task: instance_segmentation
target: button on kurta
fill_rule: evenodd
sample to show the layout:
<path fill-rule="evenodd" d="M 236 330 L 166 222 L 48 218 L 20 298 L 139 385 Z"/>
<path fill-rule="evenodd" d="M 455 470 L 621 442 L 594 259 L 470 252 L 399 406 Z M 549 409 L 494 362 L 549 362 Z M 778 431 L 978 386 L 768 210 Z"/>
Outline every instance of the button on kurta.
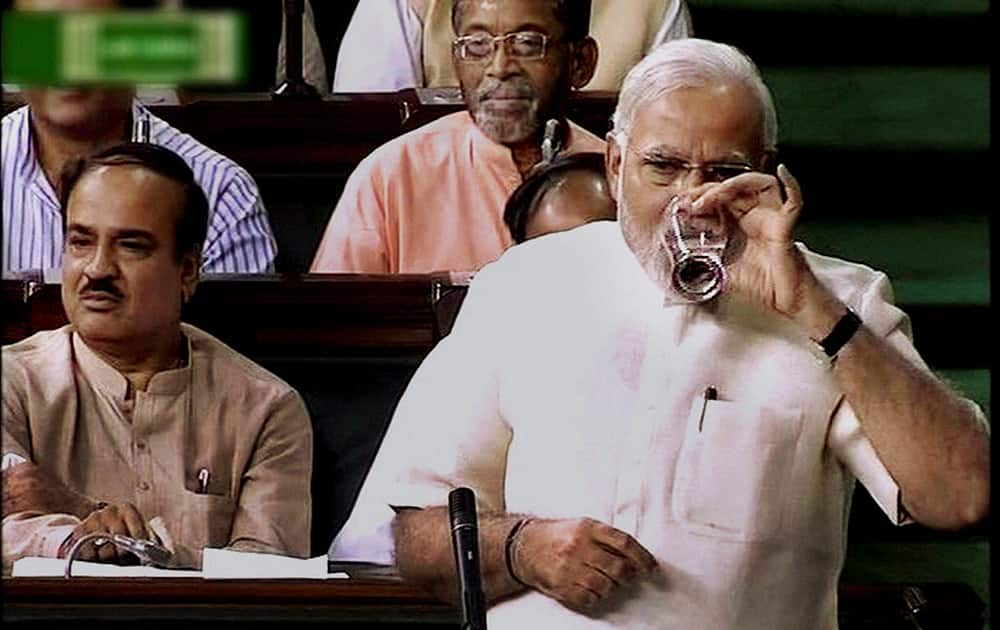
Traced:
<path fill-rule="evenodd" d="M 145 481 L 142 481 L 138 483 L 138 489 L 142 491 L 148 491 L 150 488 L 150 484 Z"/>

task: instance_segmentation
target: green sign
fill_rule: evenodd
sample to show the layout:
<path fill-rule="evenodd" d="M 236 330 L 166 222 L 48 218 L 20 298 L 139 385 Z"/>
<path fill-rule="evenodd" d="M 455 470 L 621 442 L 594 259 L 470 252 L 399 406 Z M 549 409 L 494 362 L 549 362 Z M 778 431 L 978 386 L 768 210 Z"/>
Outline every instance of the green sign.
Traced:
<path fill-rule="evenodd" d="M 246 18 L 237 12 L 171 11 L 9 12 L 3 14 L 3 82 L 23 85 L 112 84 L 233 84 L 245 80 L 248 53 Z"/>

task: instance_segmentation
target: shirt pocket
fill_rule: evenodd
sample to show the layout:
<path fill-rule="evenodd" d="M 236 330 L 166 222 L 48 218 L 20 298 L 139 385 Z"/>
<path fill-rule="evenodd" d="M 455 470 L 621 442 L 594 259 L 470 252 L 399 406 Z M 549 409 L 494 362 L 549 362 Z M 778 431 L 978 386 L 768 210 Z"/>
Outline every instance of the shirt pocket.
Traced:
<path fill-rule="evenodd" d="M 227 474 L 217 474 L 209 477 L 207 481 L 199 477 L 200 468 L 186 471 L 181 520 L 181 542 L 192 547 L 222 547 L 228 544 L 235 510 L 235 500 L 229 493 L 229 480 Z"/>
<path fill-rule="evenodd" d="M 675 476 L 671 502 L 672 517 L 696 535 L 746 542 L 762 541 L 780 536 L 788 500 L 793 494 L 792 472 L 797 445 L 802 426 L 803 413 L 800 409 L 764 407 L 719 400 L 697 398 L 692 403 Z"/>

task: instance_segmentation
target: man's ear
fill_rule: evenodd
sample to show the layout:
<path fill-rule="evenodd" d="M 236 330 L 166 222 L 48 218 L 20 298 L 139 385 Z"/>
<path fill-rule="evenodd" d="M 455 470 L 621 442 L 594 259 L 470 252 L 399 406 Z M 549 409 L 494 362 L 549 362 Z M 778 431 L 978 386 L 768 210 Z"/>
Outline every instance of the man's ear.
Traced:
<path fill-rule="evenodd" d="M 596 70 L 598 54 L 598 45 L 592 37 L 588 36 L 581 41 L 572 45 L 572 54 L 570 74 L 570 84 L 573 89 L 581 89 L 589 83 Z"/>
<path fill-rule="evenodd" d="M 616 198 L 621 174 L 623 148 L 618 141 L 618 135 L 613 132 L 609 132 L 606 136 L 605 165 L 606 176 L 611 196 L 618 202 Z"/>
<path fill-rule="evenodd" d="M 182 304 L 186 304 L 193 296 L 199 279 L 201 245 L 199 244 L 189 251 L 182 254 L 181 261 L 181 280 Z"/>

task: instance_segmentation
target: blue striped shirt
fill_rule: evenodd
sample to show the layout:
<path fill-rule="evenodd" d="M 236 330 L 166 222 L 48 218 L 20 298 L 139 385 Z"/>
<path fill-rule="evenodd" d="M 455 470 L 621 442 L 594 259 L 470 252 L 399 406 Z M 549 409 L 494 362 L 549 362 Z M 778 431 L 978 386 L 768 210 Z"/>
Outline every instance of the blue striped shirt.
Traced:
<path fill-rule="evenodd" d="M 187 162 L 205 193 L 209 204 L 209 224 L 202 254 L 202 273 L 252 273 L 273 271 L 277 248 L 264 207 L 254 179 L 239 165 L 174 128 L 135 101 L 133 105 L 133 120 L 148 120 L 149 141 L 173 150 Z M 57 195 L 38 161 L 30 124 L 29 108 L 25 106 L 10 113 L 2 119 L 2 154 L 0 158 L 3 213 L 3 271 L 51 270 L 61 268 L 63 248 L 63 221 Z"/>

